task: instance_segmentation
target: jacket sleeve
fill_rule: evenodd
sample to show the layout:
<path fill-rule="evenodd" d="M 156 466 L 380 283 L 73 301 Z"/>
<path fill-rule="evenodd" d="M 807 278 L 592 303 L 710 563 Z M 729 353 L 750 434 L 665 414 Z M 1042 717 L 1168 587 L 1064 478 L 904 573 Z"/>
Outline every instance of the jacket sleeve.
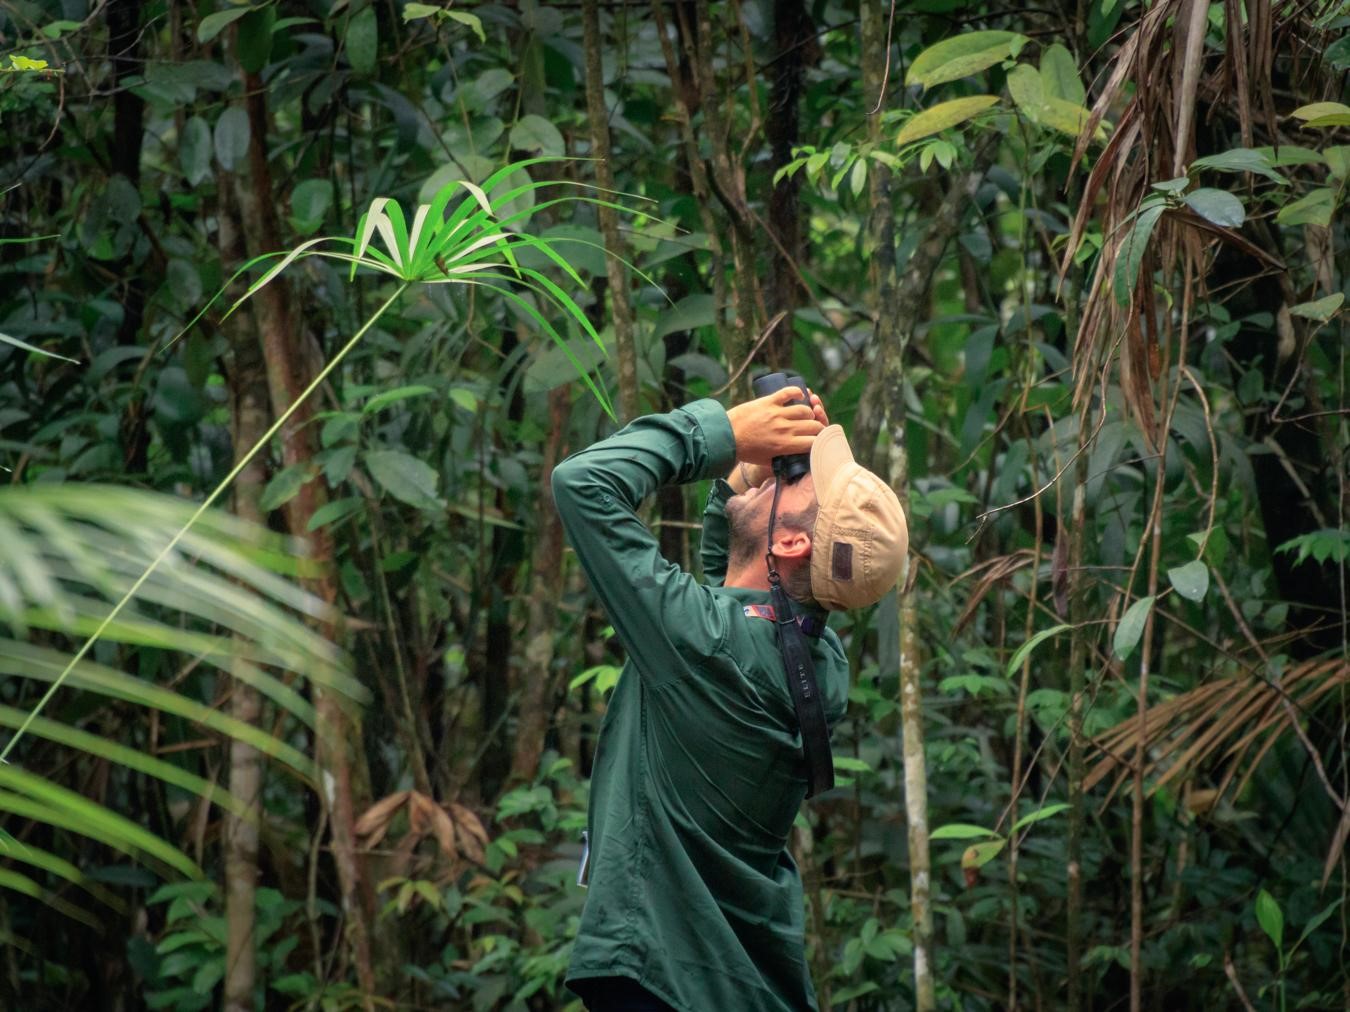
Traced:
<path fill-rule="evenodd" d="M 714 481 L 707 500 L 702 520 L 702 532 L 700 542 L 700 558 L 705 582 L 711 586 L 723 586 L 728 565 L 729 528 L 726 514 L 726 503 L 735 493 L 729 484 L 721 477 Z"/>
<path fill-rule="evenodd" d="M 708 589 L 661 556 L 656 538 L 636 514 L 640 502 L 664 484 L 692 482 L 727 471 L 735 458 L 734 437 L 724 409 L 715 401 L 701 400 L 671 412 L 639 418 L 618 433 L 566 459 L 553 470 L 552 492 L 565 533 L 629 655 L 644 677 L 662 681 L 687 674 L 686 656 L 709 656 L 719 649 L 726 635 L 725 620 Z"/>

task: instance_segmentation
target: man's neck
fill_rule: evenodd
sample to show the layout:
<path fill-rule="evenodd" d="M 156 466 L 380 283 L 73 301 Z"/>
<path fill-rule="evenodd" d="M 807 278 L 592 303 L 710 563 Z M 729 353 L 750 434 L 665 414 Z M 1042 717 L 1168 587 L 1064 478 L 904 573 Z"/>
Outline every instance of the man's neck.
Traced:
<path fill-rule="evenodd" d="M 768 591 L 770 587 L 767 575 L 767 569 L 762 559 L 758 560 L 757 564 L 750 564 L 737 567 L 730 567 L 722 584 L 729 588 L 736 588 Z"/>

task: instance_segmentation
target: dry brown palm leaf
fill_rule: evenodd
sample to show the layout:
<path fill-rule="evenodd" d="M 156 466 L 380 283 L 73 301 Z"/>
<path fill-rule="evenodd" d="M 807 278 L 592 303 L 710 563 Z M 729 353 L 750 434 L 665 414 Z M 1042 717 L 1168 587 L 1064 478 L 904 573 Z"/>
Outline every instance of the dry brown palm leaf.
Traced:
<path fill-rule="evenodd" d="M 454 818 L 457 839 L 460 851 L 470 860 L 481 865 L 484 860 L 484 850 L 490 841 L 486 830 L 476 814 L 465 806 L 452 802 L 448 807 Z"/>
<path fill-rule="evenodd" d="M 1206 48 L 1210 0 L 1157 0 L 1116 36 L 1114 56 L 1075 145 L 1074 164 L 1084 157 L 1098 126 L 1110 116 L 1117 120 L 1116 130 L 1086 174 L 1081 201 L 1071 225 L 1059 276 L 1063 281 L 1091 232 L 1101 231 L 1093 278 L 1081 308 L 1074 346 L 1075 406 L 1083 407 L 1104 369 L 1119 359 L 1126 405 L 1151 443 L 1157 441 L 1154 387 L 1170 357 L 1174 312 L 1155 307 L 1155 276 L 1168 285 L 1188 272 L 1196 288 L 1189 295 L 1204 297 L 1205 261 L 1216 249 L 1215 240 L 1232 246 L 1266 269 L 1284 271 L 1284 265 L 1265 247 L 1170 200 L 1156 226 L 1140 229 L 1144 250 L 1134 241 L 1141 205 L 1164 200 L 1151 185 L 1181 176 L 1197 152 L 1197 126 L 1217 116 L 1230 115 L 1244 145 L 1281 142 L 1271 94 L 1276 41 L 1290 33 L 1312 34 L 1317 4 L 1273 9 L 1270 0 L 1224 0 L 1223 49 Z M 1300 74 L 1281 64 L 1280 73 Z"/>
<path fill-rule="evenodd" d="M 453 866 L 462 857 L 475 864 L 482 864 L 490 838 L 480 818 L 469 808 L 454 801 L 442 805 L 426 794 L 409 790 L 394 793 L 375 803 L 356 822 L 355 831 L 367 850 L 375 848 L 386 836 L 398 812 L 406 806 L 409 829 L 396 846 L 396 852 L 404 857 L 403 864 L 407 864 L 414 850 L 426 838 L 434 839 L 440 852 Z"/>
<path fill-rule="evenodd" d="M 1148 758 L 1144 773 L 1152 792 L 1186 778 L 1209 765 L 1220 797 L 1236 782 L 1239 794 L 1271 747 L 1292 728 L 1291 719 L 1310 715 L 1329 693 L 1350 683 L 1350 661 L 1334 659 L 1304 662 L 1288 670 L 1278 682 L 1247 674 L 1212 681 L 1149 707 L 1143 722 L 1147 730 L 1144 750 Z M 1131 759 L 1138 749 L 1140 720 L 1133 716 L 1095 738 L 1089 747 L 1100 755 L 1083 784 L 1088 791 L 1109 778 L 1115 777 L 1108 798 L 1129 775 Z"/>
<path fill-rule="evenodd" d="M 398 809 L 403 806 L 411 792 L 407 791 L 399 791 L 386 797 L 375 803 L 358 818 L 354 826 L 354 833 L 359 837 L 368 837 L 366 847 L 374 847 L 383 839 Z"/>
<path fill-rule="evenodd" d="M 953 636 L 958 635 L 975 614 L 981 601 L 998 582 L 1007 578 L 1013 573 L 1031 563 L 1034 557 L 1033 552 L 1027 548 L 1010 554 L 991 559 L 970 568 L 953 579 L 952 586 L 979 573 L 983 574 L 968 600 L 953 629 Z"/>

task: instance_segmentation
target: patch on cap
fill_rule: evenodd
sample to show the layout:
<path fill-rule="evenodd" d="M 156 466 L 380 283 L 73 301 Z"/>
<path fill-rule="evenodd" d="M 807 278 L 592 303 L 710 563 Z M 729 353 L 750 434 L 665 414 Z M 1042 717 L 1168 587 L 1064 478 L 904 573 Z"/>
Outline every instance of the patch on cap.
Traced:
<path fill-rule="evenodd" d="M 832 579 L 846 581 L 852 581 L 853 559 L 853 545 L 848 542 L 837 541 L 833 547 L 832 564 Z"/>

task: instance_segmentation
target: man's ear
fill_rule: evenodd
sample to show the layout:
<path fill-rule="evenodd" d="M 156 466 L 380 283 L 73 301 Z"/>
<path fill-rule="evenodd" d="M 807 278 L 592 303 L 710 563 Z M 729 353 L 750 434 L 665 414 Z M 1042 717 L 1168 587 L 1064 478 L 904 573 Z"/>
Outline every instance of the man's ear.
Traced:
<path fill-rule="evenodd" d="M 812 544 L 810 534 L 803 531 L 789 530 L 775 531 L 773 552 L 776 557 L 784 559 L 803 559 L 810 556 Z"/>

